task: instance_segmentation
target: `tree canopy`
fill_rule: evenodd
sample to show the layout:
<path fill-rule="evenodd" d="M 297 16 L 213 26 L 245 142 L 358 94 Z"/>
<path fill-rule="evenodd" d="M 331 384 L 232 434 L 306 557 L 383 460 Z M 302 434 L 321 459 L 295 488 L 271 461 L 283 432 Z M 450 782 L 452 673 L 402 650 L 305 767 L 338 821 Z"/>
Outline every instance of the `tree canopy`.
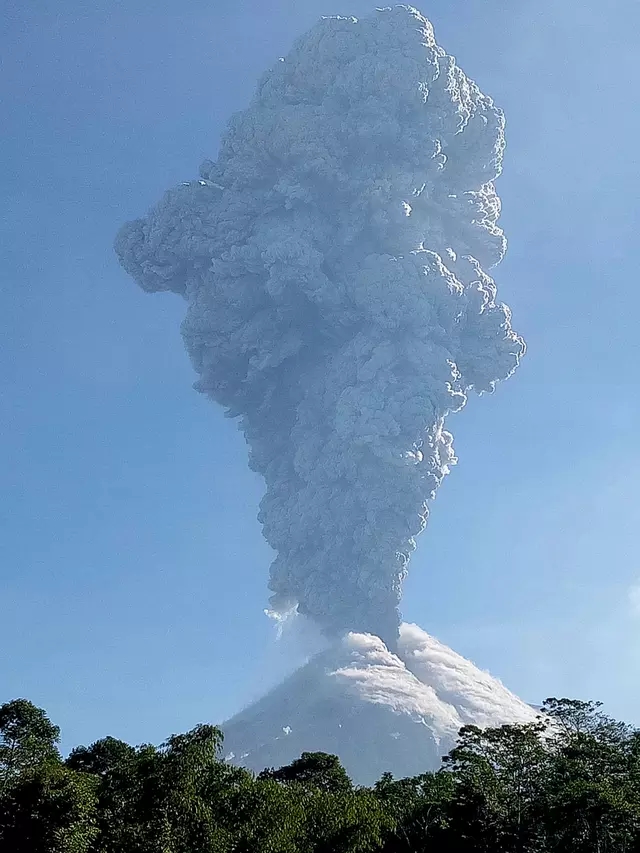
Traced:
<path fill-rule="evenodd" d="M 59 730 L 42 710 L 23 698 L 0 705 L 0 853 L 376 853 L 606 853 L 640 853 L 640 732 L 603 714 L 599 703 L 553 698 L 546 701 L 536 723 L 484 729 L 469 725 L 461 729 L 456 747 L 444 759 L 440 770 L 400 780 L 387 773 L 371 788 L 355 786 L 335 755 L 306 752 L 286 767 L 266 769 L 257 776 L 222 759 L 223 732 L 204 723 L 183 734 L 172 735 L 161 745 L 132 746 L 111 736 L 74 749 L 64 761 L 58 750 Z"/>

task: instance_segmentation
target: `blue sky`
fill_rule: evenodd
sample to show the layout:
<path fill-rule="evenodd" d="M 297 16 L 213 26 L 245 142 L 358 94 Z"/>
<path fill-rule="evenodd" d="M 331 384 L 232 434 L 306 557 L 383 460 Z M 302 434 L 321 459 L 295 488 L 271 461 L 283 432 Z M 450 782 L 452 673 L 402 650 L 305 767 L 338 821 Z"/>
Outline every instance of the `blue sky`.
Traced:
<path fill-rule="evenodd" d="M 245 443 L 233 424 L 191 389 L 193 376 L 177 330 L 184 309 L 177 297 L 144 295 L 120 269 L 112 251 L 112 239 L 121 222 L 142 214 L 170 185 L 194 177 L 202 158 L 213 155 L 228 114 L 245 106 L 258 77 L 320 14 L 367 14 L 373 6 L 360 0 L 242 0 L 236 3 L 165 0 L 32 1 L 29 5 L 7 0 L 2 36 L 2 163 L 5 200 L 0 214 L 1 308 L 5 331 L 0 364 L 0 488 L 0 701 L 23 695 L 44 706 L 63 729 L 65 748 L 111 733 L 133 742 L 156 741 L 203 720 L 221 721 L 273 683 L 292 663 L 292 653 L 275 643 L 273 627 L 263 615 L 270 553 L 255 519 L 262 483 L 247 469 Z M 434 22 L 437 38 L 508 114 L 508 151 L 499 189 L 510 250 L 496 277 L 530 350 L 517 375 L 490 397 L 475 399 L 452 423 L 460 464 L 443 485 L 414 559 L 403 602 L 403 614 L 491 671 L 529 702 L 556 694 L 602 699 L 610 712 L 640 725 L 640 567 L 638 557 L 640 442 L 637 259 L 640 180 L 638 147 L 640 71 L 636 56 L 640 8 L 635 0 L 563 3 L 549 0 L 435 0 L 421 9 Z"/>

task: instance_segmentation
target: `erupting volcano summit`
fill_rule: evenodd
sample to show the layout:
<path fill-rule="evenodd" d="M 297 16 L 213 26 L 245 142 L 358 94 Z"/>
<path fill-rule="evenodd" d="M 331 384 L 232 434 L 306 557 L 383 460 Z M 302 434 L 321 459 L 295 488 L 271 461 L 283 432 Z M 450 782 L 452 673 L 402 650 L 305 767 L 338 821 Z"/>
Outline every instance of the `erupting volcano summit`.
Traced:
<path fill-rule="evenodd" d="M 172 291 L 184 296 L 187 308 L 181 334 L 198 377 L 196 387 L 238 419 L 249 447 L 250 466 L 264 477 L 266 488 L 259 515 L 266 538 L 277 554 L 270 571 L 271 609 L 279 614 L 294 610 L 314 620 L 330 640 L 339 644 L 348 631 L 380 637 L 392 651 L 399 649 L 401 589 L 416 536 L 425 527 L 429 503 L 455 459 L 445 417 L 465 405 L 469 391 L 486 392 L 515 371 L 525 344 L 511 329 L 509 308 L 497 301 L 495 284 L 487 271 L 502 260 L 506 241 L 497 223 L 501 206 L 493 184 L 501 169 L 504 141 L 504 115 L 436 43 L 431 24 L 410 6 L 381 9 L 368 18 L 328 17 L 321 20 L 263 77 L 249 106 L 231 118 L 216 161 L 202 163 L 199 178 L 172 188 L 146 217 L 123 226 L 115 245 L 123 266 L 146 291 Z"/>

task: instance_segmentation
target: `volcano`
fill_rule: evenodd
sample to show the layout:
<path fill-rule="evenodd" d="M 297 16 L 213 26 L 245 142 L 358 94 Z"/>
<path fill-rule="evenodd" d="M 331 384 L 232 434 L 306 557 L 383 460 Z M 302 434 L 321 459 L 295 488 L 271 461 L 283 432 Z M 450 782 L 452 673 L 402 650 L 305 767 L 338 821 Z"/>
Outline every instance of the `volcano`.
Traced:
<path fill-rule="evenodd" d="M 303 751 L 320 751 L 338 755 L 353 780 L 359 784 L 372 784 L 386 771 L 403 778 L 439 768 L 442 757 L 454 746 L 459 728 L 468 724 L 491 728 L 509 723 L 526 723 L 535 720 L 538 712 L 507 689 L 501 682 L 414 625 L 402 623 L 396 655 L 388 650 L 381 639 L 372 635 L 352 633 L 319 654 L 265 696 L 223 724 L 226 759 L 258 772 L 266 767 L 281 767 L 298 758 Z"/>

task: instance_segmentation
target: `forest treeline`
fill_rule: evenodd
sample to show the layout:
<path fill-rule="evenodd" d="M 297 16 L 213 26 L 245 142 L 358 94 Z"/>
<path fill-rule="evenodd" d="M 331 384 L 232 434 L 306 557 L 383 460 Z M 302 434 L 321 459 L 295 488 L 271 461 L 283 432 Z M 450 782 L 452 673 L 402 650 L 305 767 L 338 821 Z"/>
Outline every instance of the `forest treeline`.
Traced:
<path fill-rule="evenodd" d="M 199 725 L 185 734 L 173 735 L 161 746 L 132 746 L 111 736 L 73 750 L 65 760 L 58 751 L 59 730 L 42 710 L 23 698 L 0 705 L 0 853 L 366 853 L 475 852 L 640 853 L 640 731 L 604 715 L 598 703 L 548 699 L 536 723 L 481 730 L 471 725 L 461 729 L 456 747 L 444 758 L 441 770 L 402 780 L 385 774 L 373 787 L 354 786 L 337 758 L 323 753 L 305 753 L 290 765 L 255 775 L 222 760 L 222 732 L 212 725 Z"/>

